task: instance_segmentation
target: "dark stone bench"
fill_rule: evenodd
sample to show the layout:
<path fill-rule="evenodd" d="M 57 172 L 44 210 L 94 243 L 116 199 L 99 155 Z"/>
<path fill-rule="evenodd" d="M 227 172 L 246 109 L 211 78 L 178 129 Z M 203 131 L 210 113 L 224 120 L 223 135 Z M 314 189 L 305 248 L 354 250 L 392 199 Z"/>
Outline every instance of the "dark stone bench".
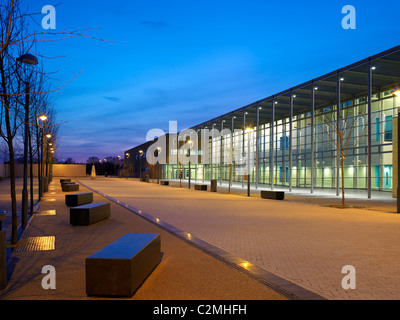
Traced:
<path fill-rule="evenodd" d="M 207 191 L 207 185 L 203 184 L 197 184 L 194 186 L 195 190 Z"/>
<path fill-rule="evenodd" d="M 60 183 L 71 182 L 71 179 L 60 179 Z"/>
<path fill-rule="evenodd" d="M 88 226 L 95 223 L 106 219 L 110 217 L 110 203 L 92 203 L 76 207 L 70 208 L 70 223 L 74 226 Z"/>
<path fill-rule="evenodd" d="M 169 185 L 169 181 L 160 181 L 160 185 L 168 186 Z"/>
<path fill-rule="evenodd" d="M 70 207 L 75 207 L 83 205 L 92 203 L 93 201 L 93 193 L 79 193 L 75 194 L 69 194 L 65 196 L 65 204 Z"/>
<path fill-rule="evenodd" d="M 86 259 L 86 291 L 87 295 L 98 296 L 120 296 L 131 297 L 161 261 L 161 241 L 160 234 L 129 233 L 112 243 Z"/>
<path fill-rule="evenodd" d="M 280 200 L 284 200 L 284 195 L 286 194 L 282 191 L 261 191 L 261 198 L 265 199 Z"/>
<path fill-rule="evenodd" d="M 62 191 L 65 192 L 79 191 L 79 184 L 71 183 L 63 183 L 62 186 Z"/>

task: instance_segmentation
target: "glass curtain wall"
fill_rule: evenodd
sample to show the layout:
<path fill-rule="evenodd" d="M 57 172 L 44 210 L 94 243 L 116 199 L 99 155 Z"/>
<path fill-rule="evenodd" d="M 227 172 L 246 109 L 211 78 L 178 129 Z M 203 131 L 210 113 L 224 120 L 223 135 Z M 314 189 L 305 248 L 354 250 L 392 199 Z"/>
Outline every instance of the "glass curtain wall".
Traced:
<path fill-rule="evenodd" d="M 292 139 L 289 128 L 290 121 L 289 117 L 277 119 L 272 123 L 260 123 L 258 128 L 259 132 L 258 145 L 258 166 L 251 174 L 251 182 L 254 183 L 256 178 L 255 170 L 258 170 L 258 187 L 263 188 L 270 187 L 272 178 L 274 186 L 289 187 L 290 165 L 289 150 L 292 143 L 292 188 L 311 188 L 313 176 L 313 187 L 318 188 L 337 188 L 337 184 L 342 187 L 341 170 L 339 170 L 339 182 L 337 178 L 338 164 L 335 143 L 336 135 L 334 127 L 337 122 L 337 105 L 331 105 L 315 109 L 314 116 L 314 128 L 311 127 L 311 113 L 294 114 L 292 120 Z M 391 89 L 372 95 L 371 105 L 371 186 L 372 190 L 392 191 L 392 162 L 393 118 L 397 113 L 397 109 L 400 105 L 400 98 L 393 95 Z M 347 130 L 347 151 L 350 151 L 344 162 L 344 183 L 346 188 L 353 189 L 367 189 L 368 151 L 367 126 L 368 116 L 367 97 L 361 97 L 343 102 L 339 106 L 339 126 Z M 209 164 L 203 164 L 193 165 L 191 173 L 193 181 L 208 181 L 212 179 L 226 183 L 229 179 L 230 165 L 225 163 L 224 150 L 233 144 L 234 150 L 247 150 L 249 139 L 255 153 L 256 147 L 256 127 L 254 127 L 254 133 L 250 135 L 244 133 L 244 130 L 235 130 L 234 135 L 226 134 L 221 137 L 210 137 L 209 150 Z M 179 179 L 188 180 L 188 165 L 171 164 L 163 166 L 163 179 Z M 232 182 L 244 184 L 244 177 L 237 174 L 238 166 L 237 159 L 233 159 L 232 168 Z M 311 137 L 314 133 L 314 171 L 312 176 Z M 170 157 L 177 157 L 177 150 L 173 148 L 170 152 Z M 273 162 L 273 171 L 269 170 Z M 231 125 L 226 121 L 226 127 Z M 271 140 L 271 130 L 274 134 Z"/>

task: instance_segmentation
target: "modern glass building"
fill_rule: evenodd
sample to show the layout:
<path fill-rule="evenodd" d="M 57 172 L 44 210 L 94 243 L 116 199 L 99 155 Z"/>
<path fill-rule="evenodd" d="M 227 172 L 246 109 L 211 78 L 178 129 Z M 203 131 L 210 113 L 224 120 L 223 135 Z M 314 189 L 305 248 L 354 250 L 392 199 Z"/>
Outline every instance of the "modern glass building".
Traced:
<path fill-rule="evenodd" d="M 255 188 L 273 188 L 284 187 L 290 190 L 294 188 L 305 188 L 312 192 L 316 189 L 335 189 L 339 192 L 343 182 L 346 189 L 363 189 L 370 198 L 372 190 L 393 191 L 393 121 L 397 116 L 400 100 L 395 93 L 400 84 L 400 46 L 391 49 L 276 94 L 190 128 L 200 135 L 202 129 L 216 128 L 220 131 L 228 128 L 227 134 L 209 138 L 208 164 L 191 164 L 190 169 L 191 181 L 208 181 L 214 178 L 221 183 L 228 183 L 230 176 L 232 182 L 245 184 L 245 176 L 238 174 L 234 158 L 231 166 L 224 161 L 225 148 L 240 148 L 247 150 L 249 142 L 254 150 L 254 168 L 250 173 L 251 182 Z M 162 165 L 162 179 L 189 179 L 189 165 L 175 164 Z M 178 155 L 177 143 L 170 143 L 168 154 L 170 158 Z M 341 166 L 342 152 L 346 155 L 344 159 L 343 176 Z M 206 150 L 199 150 L 199 155 L 204 155 Z M 249 128 L 253 129 L 251 134 L 244 130 Z"/>

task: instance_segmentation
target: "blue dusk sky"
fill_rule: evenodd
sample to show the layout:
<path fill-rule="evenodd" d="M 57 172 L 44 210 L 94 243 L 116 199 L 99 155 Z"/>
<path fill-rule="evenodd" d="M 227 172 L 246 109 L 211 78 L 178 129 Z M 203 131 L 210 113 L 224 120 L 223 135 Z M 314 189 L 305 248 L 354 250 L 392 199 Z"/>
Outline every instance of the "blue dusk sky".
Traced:
<path fill-rule="evenodd" d="M 67 0 L 56 7 L 56 32 L 69 31 L 85 28 L 101 28 L 84 31 L 91 36 L 114 42 L 100 41 L 81 37 L 52 42 L 39 43 L 38 50 L 47 57 L 64 57 L 44 60 L 46 72 L 54 72 L 53 90 L 83 71 L 78 77 L 54 94 L 58 122 L 67 122 L 61 126 L 56 157 L 61 160 L 70 157 L 82 163 L 91 156 L 103 157 L 121 155 L 126 150 L 145 142 L 146 133 L 156 127 L 168 131 L 169 121 L 177 121 L 179 131 L 330 72 L 400 44 L 399 1 L 340 0 L 322 1 L 232 1 L 218 0 L 188 1 L 126 0 L 120 1 L 98 0 Z M 356 10 L 356 29 L 342 29 L 342 8 L 351 4 Z M 30 12 L 40 12 L 43 5 L 57 5 L 59 0 L 29 0 Z M 43 31 L 40 26 L 32 23 L 32 28 Z"/>

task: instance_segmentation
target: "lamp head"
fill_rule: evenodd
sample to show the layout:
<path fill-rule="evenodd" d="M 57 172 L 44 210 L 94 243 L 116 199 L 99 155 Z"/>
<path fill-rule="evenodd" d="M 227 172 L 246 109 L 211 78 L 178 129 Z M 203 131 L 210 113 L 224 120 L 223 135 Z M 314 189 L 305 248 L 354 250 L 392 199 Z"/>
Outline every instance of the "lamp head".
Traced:
<path fill-rule="evenodd" d="M 392 92 L 396 97 L 400 97 L 400 88 L 397 88 L 392 91 Z"/>
<path fill-rule="evenodd" d="M 17 59 L 18 62 L 30 65 L 37 65 L 38 63 L 38 59 L 33 55 L 28 53 L 23 55 L 18 58 Z"/>
<path fill-rule="evenodd" d="M 44 122 L 44 121 L 48 120 L 48 117 L 46 115 L 42 114 L 43 115 L 39 115 L 38 118 L 39 119 Z"/>

